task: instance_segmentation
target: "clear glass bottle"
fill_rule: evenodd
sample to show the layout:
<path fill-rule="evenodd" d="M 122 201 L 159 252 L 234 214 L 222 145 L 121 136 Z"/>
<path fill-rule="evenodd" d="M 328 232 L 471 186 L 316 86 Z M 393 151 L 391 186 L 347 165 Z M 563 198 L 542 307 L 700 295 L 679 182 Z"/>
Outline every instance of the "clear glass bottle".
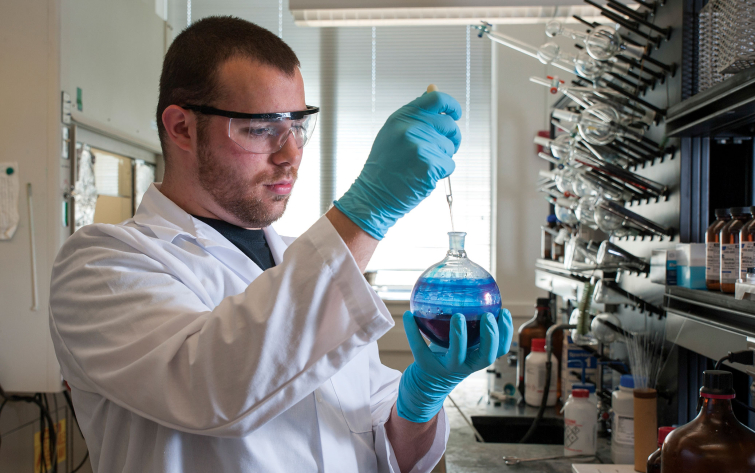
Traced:
<path fill-rule="evenodd" d="M 492 313 L 497 318 L 502 303 L 499 289 L 492 276 L 483 268 L 468 259 L 464 248 L 465 232 L 449 232 L 450 248 L 443 260 L 427 269 L 420 277 L 414 286 L 410 299 L 410 308 L 421 332 L 433 343 L 444 348 L 448 348 L 450 321 L 453 314 L 460 313 L 465 316 L 467 328 L 467 349 L 474 349 L 480 344 L 480 317 L 487 312 Z"/>
<path fill-rule="evenodd" d="M 719 232 L 721 245 L 720 282 L 721 292 L 734 294 L 736 281 L 739 277 L 739 241 L 740 231 L 745 224 L 752 218 L 750 207 L 736 207 L 730 209 L 732 220 L 723 226 Z"/>
<path fill-rule="evenodd" d="M 662 447 L 665 439 L 671 431 L 672 432 L 675 428 L 673 427 L 660 427 L 658 430 L 658 449 L 648 457 L 646 473 L 661 473 L 662 463 Z"/>
<path fill-rule="evenodd" d="M 755 218 L 753 218 L 742 227 L 739 238 L 740 244 L 740 249 L 739 268 L 740 274 L 739 278 L 747 282 L 747 277 L 748 269 L 755 268 Z M 755 206 L 751 206 L 750 209 L 751 213 L 755 216 Z"/>
<path fill-rule="evenodd" d="M 706 286 L 708 290 L 720 291 L 720 231 L 723 226 L 731 220 L 731 215 L 728 209 L 715 209 L 716 220 L 711 223 L 706 232 L 705 238 L 706 248 Z"/>
<path fill-rule="evenodd" d="M 708 370 L 703 372 L 703 386 L 700 391 L 702 405 L 697 417 L 687 424 L 677 428 L 666 437 L 661 452 L 663 473 L 709 473 L 713 472 L 738 473 L 752 473 L 755 469 L 755 432 L 739 422 L 732 410 L 731 399 L 735 398 L 732 372 L 718 370 Z"/>
<path fill-rule="evenodd" d="M 536 311 L 532 319 L 521 325 L 518 332 L 518 342 L 519 352 L 517 358 L 517 389 L 524 400 L 525 390 L 525 382 L 524 378 L 526 366 L 526 357 L 530 354 L 532 346 L 532 340 L 539 338 L 546 338 L 547 329 L 554 324 L 554 320 L 551 311 L 549 298 L 538 298 L 536 302 Z M 562 354 L 563 338 L 563 331 L 554 332 L 552 343 L 553 343 L 552 352 L 558 361 L 558 365 L 554 364 L 551 379 L 556 379 L 557 393 L 561 393 L 561 387 L 560 366 Z"/>

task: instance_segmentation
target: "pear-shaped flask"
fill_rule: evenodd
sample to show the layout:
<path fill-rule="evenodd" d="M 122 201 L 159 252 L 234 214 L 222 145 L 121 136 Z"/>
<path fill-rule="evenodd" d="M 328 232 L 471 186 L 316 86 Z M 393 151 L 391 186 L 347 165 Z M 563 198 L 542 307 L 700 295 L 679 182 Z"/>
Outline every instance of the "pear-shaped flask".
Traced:
<path fill-rule="evenodd" d="M 480 317 L 487 312 L 491 313 L 498 319 L 501 302 L 499 288 L 491 275 L 484 269 L 467 258 L 464 246 L 465 232 L 449 232 L 450 248 L 443 260 L 427 269 L 420 277 L 413 288 L 410 300 L 410 308 L 421 332 L 433 343 L 444 348 L 449 348 L 449 337 L 450 321 L 453 314 L 460 313 L 465 316 L 467 328 L 467 349 L 477 348 L 480 341 Z"/>

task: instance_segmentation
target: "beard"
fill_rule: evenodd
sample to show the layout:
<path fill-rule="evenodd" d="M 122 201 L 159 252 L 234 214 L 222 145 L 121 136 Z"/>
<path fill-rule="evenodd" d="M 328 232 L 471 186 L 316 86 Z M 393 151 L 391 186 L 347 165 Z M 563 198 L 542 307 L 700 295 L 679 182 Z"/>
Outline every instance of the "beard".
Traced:
<path fill-rule="evenodd" d="M 267 202 L 261 196 L 262 186 L 284 180 L 297 180 L 297 171 L 294 167 L 281 168 L 271 172 L 259 173 L 250 180 L 244 176 L 231 166 L 224 164 L 223 159 L 214 155 L 206 144 L 198 146 L 198 180 L 203 189 L 210 194 L 219 206 L 239 221 L 244 228 L 263 228 L 269 226 L 283 215 L 290 195 L 277 195 Z M 202 136 L 200 131 L 198 138 L 200 143 L 206 143 Z M 274 205 L 282 201 L 282 206 Z"/>

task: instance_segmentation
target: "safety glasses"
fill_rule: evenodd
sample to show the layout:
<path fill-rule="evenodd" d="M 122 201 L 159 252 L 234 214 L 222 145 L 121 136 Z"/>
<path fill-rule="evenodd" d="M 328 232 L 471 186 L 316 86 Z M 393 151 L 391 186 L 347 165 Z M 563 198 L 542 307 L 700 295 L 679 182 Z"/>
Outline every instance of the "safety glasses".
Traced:
<path fill-rule="evenodd" d="M 206 115 L 220 116 L 228 118 L 228 137 L 245 150 L 255 154 L 271 154 L 280 150 L 286 143 L 291 135 L 294 139 L 298 149 L 300 149 L 307 144 L 314 131 L 319 111 L 319 107 L 307 106 L 306 110 L 300 111 L 277 113 L 251 114 L 223 110 L 204 105 L 194 105 L 190 104 L 182 106 L 182 108 Z"/>

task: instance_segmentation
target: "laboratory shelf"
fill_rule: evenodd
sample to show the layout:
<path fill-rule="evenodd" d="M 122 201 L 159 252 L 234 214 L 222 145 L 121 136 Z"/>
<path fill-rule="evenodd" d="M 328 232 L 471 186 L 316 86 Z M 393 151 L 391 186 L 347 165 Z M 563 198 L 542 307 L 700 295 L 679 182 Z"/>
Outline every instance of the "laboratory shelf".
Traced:
<path fill-rule="evenodd" d="M 755 126 L 755 68 L 740 73 L 669 108 L 666 117 L 666 135 L 671 136 L 752 136 Z"/>
<path fill-rule="evenodd" d="M 565 298 L 573 300 L 577 300 L 581 293 L 585 283 L 589 281 L 589 278 L 582 274 L 572 272 L 566 269 L 563 263 L 550 260 L 541 259 L 537 259 L 536 263 L 535 278 L 536 286 L 540 288 Z"/>
<path fill-rule="evenodd" d="M 714 291 L 700 290 L 694 290 L 677 286 L 666 286 L 664 297 L 664 308 L 680 316 L 715 329 L 723 330 L 747 337 L 755 337 L 755 302 L 748 300 L 738 300 L 731 295 Z"/>

